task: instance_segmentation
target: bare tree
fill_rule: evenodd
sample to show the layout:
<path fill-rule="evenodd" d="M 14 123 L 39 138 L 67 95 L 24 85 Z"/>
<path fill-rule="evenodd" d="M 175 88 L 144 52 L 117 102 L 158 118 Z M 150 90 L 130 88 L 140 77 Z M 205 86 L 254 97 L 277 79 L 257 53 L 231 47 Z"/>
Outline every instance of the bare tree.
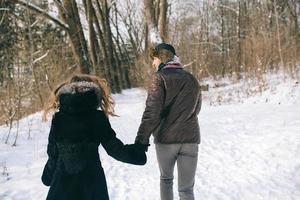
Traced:
<path fill-rule="evenodd" d="M 154 0 L 144 0 L 144 8 L 145 12 L 146 24 L 147 24 L 150 37 L 149 36 L 150 42 L 151 43 L 159 43 L 163 41 L 159 33 L 158 27 L 158 23 L 155 17 L 155 13 Z"/>
<path fill-rule="evenodd" d="M 57 0 L 57 8 L 58 6 L 60 16 L 64 22 L 64 23 L 68 25 L 67 33 L 68 33 L 71 43 L 72 50 L 75 58 L 79 66 L 82 73 L 90 73 L 92 67 L 86 41 L 84 36 L 83 29 L 80 19 L 80 16 L 79 16 L 77 4 L 75 0 Z"/>
<path fill-rule="evenodd" d="M 167 32 L 168 34 L 167 27 L 168 25 L 167 20 L 167 16 L 168 4 L 167 0 L 160 0 L 159 9 L 160 7 L 159 18 L 159 27 L 160 35 L 163 41 L 167 41 L 168 40 L 168 36 Z"/>

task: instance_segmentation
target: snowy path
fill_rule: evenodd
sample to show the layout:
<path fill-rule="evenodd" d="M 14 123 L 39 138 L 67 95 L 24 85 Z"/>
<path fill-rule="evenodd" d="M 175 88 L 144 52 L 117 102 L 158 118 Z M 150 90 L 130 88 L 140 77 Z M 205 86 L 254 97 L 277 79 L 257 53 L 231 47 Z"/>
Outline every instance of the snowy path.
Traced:
<path fill-rule="evenodd" d="M 199 117 L 201 129 L 202 141 L 200 148 L 195 190 L 196 200 L 296 200 L 300 199 L 300 100 L 297 104 L 285 105 L 267 103 L 252 104 L 248 103 L 215 107 L 204 105 Z M 20 137 L 17 148 L 2 144 L 7 131 L 7 127 L 0 127 L 0 200 L 36 200 L 45 199 L 48 188 L 42 185 L 40 178 L 43 166 L 47 160 L 46 151 L 47 138 L 49 123 L 40 123 L 40 114 L 37 113 L 21 121 Z M 148 164 L 143 167 L 129 165 L 118 162 L 109 157 L 101 147 L 100 151 L 101 160 L 106 173 L 110 196 L 112 200 L 159 200 L 159 175 L 154 148 L 153 144 L 148 151 Z M 126 143 L 133 143 L 144 107 L 145 95 L 143 91 L 135 89 L 125 91 L 122 95 L 116 95 L 117 106 L 115 111 L 121 116 L 110 120 L 119 137 Z M 27 141 L 28 127 L 31 127 L 31 139 Z M 175 197 L 177 185 L 175 181 L 174 186 Z"/>

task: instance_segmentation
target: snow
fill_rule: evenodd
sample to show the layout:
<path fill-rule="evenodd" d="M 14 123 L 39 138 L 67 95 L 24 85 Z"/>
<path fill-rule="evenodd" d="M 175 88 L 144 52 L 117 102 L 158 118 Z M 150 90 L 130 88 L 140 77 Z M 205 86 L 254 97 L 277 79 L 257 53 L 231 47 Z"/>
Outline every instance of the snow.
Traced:
<path fill-rule="evenodd" d="M 250 103 L 254 104 L 259 103 L 264 103 L 268 102 L 274 104 L 293 104 L 297 102 L 300 98 L 300 85 L 299 80 L 290 78 L 285 78 L 284 82 L 284 74 L 281 72 L 269 72 L 259 78 L 258 79 L 255 75 L 251 76 L 247 76 L 243 75 L 243 80 L 238 82 L 232 77 L 216 78 L 220 80 L 216 80 L 206 79 L 202 80 L 202 84 L 209 84 L 209 92 L 203 97 L 205 101 L 211 105 L 222 105 L 227 104 L 246 103 Z M 299 70 L 298 74 L 298 78 L 300 74 Z"/>
<path fill-rule="evenodd" d="M 219 200 L 296 200 L 300 198 L 300 92 L 298 84 L 293 79 L 284 82 L 271 75 L 268 79 L 272 86 L 266 86 L 264 90 L 255 95 L 243 96 L 242 89 L 238 96 L 232 92 L 244 87 L 245 83 L 228 84 L 222 87 L 212 87 L 209 92 L 203 92 L 203 98 L 204 102 L 199 117 L 201 130 L 202 142 L 200 146 L 198 166 L 196 176 L 195 191 L 196 199 Z M 46 151 L 47 139 L 50 124 L 41 122 L 41 113 L 36 113 L 21 120 L 19 137 L 16 148 L 3 143 L 8 130 L 6 126 L 0 127 L 0 200 L 34 200 L 45 199 L 48 188 L 41 183 L 40 178 L 43 167 L 47 159 Z M 112 200 L 142 199 L 147 200 L 159 200 L 159 174 L 153 142 L 147 154 L 149 159 L 145 166 L 135 166 L 122 163 L 112 159 L 101 147 L 99 150 L 101 159 L 106 175 L 110 196 Z M 114 96 L 116 103 L 116 113 L 121 117 L 115 117 L 110 120 L 120 139 L 127 143 L 133 143 L 138 128 L 144 107 L 146 92 L 141 89 L 131 89 Z M 221 102 L 214 103 L 219 96 L 230 92 L 233 94 L 224 97 Z M 226 80 L 215 82 L 208 80 L 202 81 L 211 85 L 217 85 Z M 177 175 L 175 170 L 174 193 L 178 200 L 176 189 L 177 185 L 176 180 Z M 12 137 L 8 144 L 13 144 L 14 135 L 17 129 L 13 128 Z M 30 139 L 27 138 L 30 131 Z"/>

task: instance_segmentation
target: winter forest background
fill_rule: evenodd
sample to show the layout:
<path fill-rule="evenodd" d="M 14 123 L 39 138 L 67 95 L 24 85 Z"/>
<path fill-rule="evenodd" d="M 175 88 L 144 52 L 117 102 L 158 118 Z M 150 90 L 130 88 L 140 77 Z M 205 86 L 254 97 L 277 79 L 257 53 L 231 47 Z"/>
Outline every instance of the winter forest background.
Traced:
<path fill-rule="evenodd" d="M 263 75 L 268 72 L 282 70 L 284 77 L 291 77 L 299 80 L 300 38 L 299 20 L 300 0 L 203 0 L 189 0 L 185 1 L 171 0 L 121 0 L 117 1 L 99 0 L 0 0 L 0 40 L 1 44 L 0 55 L 0 124 L 7 123 L 20 118 L 43 108 L 47 102 L 49 93 L 56 85 L 75 73 L 81 72 L 95 74 L 108 80 L 113 93 L 118 93 L 123 89 L 144 86 L 149 73 L 149 62 L 147 50 L 151 45 L 161 39 L 174 45 L 186 69 L 190 71 L 201 81 L 205 76 L 216 80 L 220 77 L 230 76 L 239 83 L 249 79 L 262 90 L 266 87 Z M 253 91 L 246 87 L 244 92 L 250 96 Z"/>
<path fill-rule="evenodd" d="M 146 88 L 150 72 L 149 48 L 161 41 L 173 44 L 185 68 L 196 76 L 203 87 L 203 110 L 200 114 L 201 135 L 204 139 L 202 144 L 203 152 L 199 158 L 201 164 L 197 173 L 199 180 L 196 184 L 196 193 L 203 199 L 300 199 L 300 162 L 298 158 L 300 151 L 300 90 L 299 86 L 300 74 L 300 0 L 120 0 L 0 0 L 0 199 L 44 199 L 47 191 L 41 184 L 39 180 L 40 171 L 47 157 L 45 152 L 49 125 L 40 123 L 40 112 L 48 102 L 50 93 L 57 85 L 76 73 L 86 73 L 95 74 L 107 80 L 116 99 L 117 111 L 121 118 L 111 120 L 114 126 L 127 143 L 132 143 L 144 107 L 145 91 L 136 88 Z M 135 191 L 130 190 L 110 191 L 113 199 L 141 199 L 139 194 L 150 189 L 137 177 L 135 185 L 143 185 Z M 114 170 L 126 171 L 131 169 L 104 157 L 104 165 L 112 167 L 111 177 L 115 175 Z M 142 172 L 158 176 L 156 168 L 154 152 L 150 149 L 149 160 L 154 162 L 148 168 L 150 172 L 143 168 Z M 120 187 L 126 188 L 126 179 L 144 175 L 132 173 L 122 178 Z M 147 184 L 157 190 L 159 185 L 158 180 L 149 178 Z M 148 199 L 158 199 L 158 191 L 151 191 L 143 198 Z M 252 142 L 266 143 L 266 146 L 251 146 Z M 219 185 L 210 184 L 209 180 L 220 180 Z M 242 188 L 240 180 L 251 183 Z M 20 197 L 21 191 L 28 192 L 26 197 Z M 229 171 L 217 171 L 225 165 Z M 118 185 L 117 181 L 108 181 L 109 185 Z M 283 175 L 275 180 L 270 180 L 278 174 Z M 124 124 L 128 124 L 128 130 L 123 129 Z M 253 168 L 256 175 L 249 174 Z M 238 173 L 239 169 L 244 169 L 243 173 Z M 25 177 L 33 182 L 25 182 Z M 38 170 L 32 174 L 27 171 Z M 256 136 L 250 138 L 250 132 Z M 222 185 L 222 181 L 231 183 Z M 41 188 L 36 191 L 32 187 Z M 125 135 L 131 130 L 130 136 Z M 25 185 L 33 186 L 26 189 Z M 26 176 L 22 175 L 25 169 Z"/>

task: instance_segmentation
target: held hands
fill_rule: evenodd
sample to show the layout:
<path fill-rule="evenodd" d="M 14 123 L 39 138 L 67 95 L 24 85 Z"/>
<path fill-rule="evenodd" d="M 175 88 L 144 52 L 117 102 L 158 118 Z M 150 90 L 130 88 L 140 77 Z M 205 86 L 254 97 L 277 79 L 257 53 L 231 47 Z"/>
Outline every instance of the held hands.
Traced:
<path fill-rule="evenodd" d="M 143 154 L 148 151 L 148 146 L 149 148 L 150 144 L 143 144 L 139 143 L 135 143 L 133 144 L 129 144 L 128 147 L 131 148 L 134 152 L 135 150 L 135 153 L 139 154 Z"/>
<path fill-rule="evenodd" d="M 135 151 L 143 152 L 147 152 L 148 150 L 149 145 L 150 147 L 149 140 L 142 139 L 144 138 L 140 135 L 137 135 L 137 136 L 133 145 L 135 146 L 133 147 L 137 150 Z"/>
<path fill-rule="evenodd" d="M 149 148 L 150 144 L 146 144 L 137 143 L 133 144 L 136 151 L 139 152 L 147 152 L 148 150 L 148 146 Z"/>
<path fill-rule="evenodd" d="M 151 146 L 148 144 L 144 144 L 137 143 L 133 144 L 129 144 L 125 145 L 125 149 L 130 153 L 130 155 L 132 162 L 129 163 L 137 165 L 142 165 L 146 164 L 147 160 L 147 157 L 145 152 L 148 150 L 148 146 Z"/>

